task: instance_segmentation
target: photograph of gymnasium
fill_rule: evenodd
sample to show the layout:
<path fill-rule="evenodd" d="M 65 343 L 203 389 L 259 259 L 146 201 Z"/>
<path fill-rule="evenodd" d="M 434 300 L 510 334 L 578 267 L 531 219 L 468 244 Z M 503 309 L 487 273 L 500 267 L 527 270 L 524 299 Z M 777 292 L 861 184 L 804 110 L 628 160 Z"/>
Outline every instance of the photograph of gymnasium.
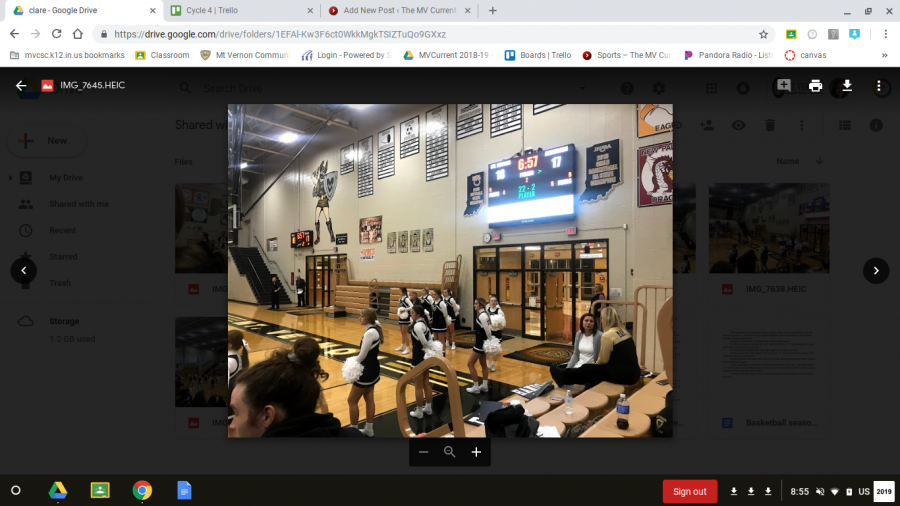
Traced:
<path fill-rule="evenodd" d="M 184 183 L 177 184 L 175 189 L 176 215 L 176 235 L 175 239 L 176 259 L 175 265 L 176 273 L 214 273 L 221 274 L 226 272 L 226 250 L 229 246 L 227 233 L 228 225 L 227 198 L 225 186 L 221 184 L 198 184 Z"/>
<path fill-rule="evenodd" d="M 227 406 L 228 390 L 226 355 L 226 345 L 227 323 L 224 317 L 180 317 L 175 320 L 175 347 L 176 407 L 183 408 L 214 407 L 224 408 Z"/>
<path fill-rule="evenodd" d="M 234 104 L 229 106 L 229 192 L 237 217 L 228 254 L 228 337 L 231 437 L 579 437 L 630 438 L 672 435 L 673 233 L 674 149 L 671 128 L 672 104 Z M 298 230 L 314 230 L 315 239 L 308 247 L 263 249 L 266 239 L 286 238 Z"/>
<path fill-rule="evenodd" d="M 828 273 L 830 269 L 830 186 L 826 183 L 758 183 L 748 184 L 727 183 L 710 185 L 709 194 L 709 253 L 710 273 Z"/>
<path fill-rule="evenodd" d="M 674 272 L 684 274 L 697 272 L 696 265 L 696 185 L 692 183 L 675 183 L 674 188 L 673 221 L 674 230 L 673 239 Z"/>

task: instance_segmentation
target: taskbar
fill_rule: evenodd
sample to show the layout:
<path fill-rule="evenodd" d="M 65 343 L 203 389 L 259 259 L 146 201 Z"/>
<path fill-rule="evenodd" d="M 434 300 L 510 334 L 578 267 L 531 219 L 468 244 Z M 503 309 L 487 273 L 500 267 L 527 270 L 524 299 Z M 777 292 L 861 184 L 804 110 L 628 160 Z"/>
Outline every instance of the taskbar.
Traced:
<path fill-rule="evenodd" d="M 597 501 L 639 505 L 666 504 L 722 504 L 745 505 L 784 503 L 801 505 L 810 504 L 848 505 L 895 502 L 897 475 L 680 475 L 636 474 L 640 469 L 622 470 L 633 474 L 612 474 L 608 471 L 596 474 L 559 474 L 563 469 L 558 467 L 528 475 L 469 474 L 459 469 L 415 471 L 403 476 L 362 474 L 330 475 L 299 474 L 145 475 L 100 474 L 90 475 L 0 475 L 0 504 L 11 505 L 92 503 L 96 499 L 106 499 L 105 504 L 254 504 L 264 500 L 268 504 L 300 503 L 311 500 L 322 500 L 339 504 L 415 497 L 429 504 L 480 502 L 495 498 L 507 504 L 574 504 Z M 648 469 L 657 471 L 676 464 L 675 458 L 647 462 Z M 236 463 L 235 469 L 253 470 L 252 463 Z M 466 494 L 446 494 L 447 489 L 465 490 Z M 364 466 L 351 466 L 350 471 L 364 470 Z M 549 465 L 537 459 L 535 466 Z"/>

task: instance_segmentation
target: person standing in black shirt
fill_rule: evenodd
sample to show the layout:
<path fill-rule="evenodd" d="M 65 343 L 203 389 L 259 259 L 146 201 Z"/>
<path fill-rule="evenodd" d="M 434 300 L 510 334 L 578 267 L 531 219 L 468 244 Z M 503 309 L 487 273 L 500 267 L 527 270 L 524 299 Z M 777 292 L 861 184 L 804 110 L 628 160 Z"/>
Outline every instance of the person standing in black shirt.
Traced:
<path fill-rule="evenodd" d="M 280 309 L 280 305 L 279 298 L 282 288 L 283 289 L 282 285 L 278 279 L 277 276 L 273 276 L 272 279 L 273 286 L 272 287 L 272 306 L 268 309 L 273 310 Z"/>
<path fill-rule="evenodd" d="M 307 284 L 305 280 L 299 275 L 296 281 L 296 286 L 298 298 L 298 307 L 302 307 L 306 305 L 306 294 Z"/>

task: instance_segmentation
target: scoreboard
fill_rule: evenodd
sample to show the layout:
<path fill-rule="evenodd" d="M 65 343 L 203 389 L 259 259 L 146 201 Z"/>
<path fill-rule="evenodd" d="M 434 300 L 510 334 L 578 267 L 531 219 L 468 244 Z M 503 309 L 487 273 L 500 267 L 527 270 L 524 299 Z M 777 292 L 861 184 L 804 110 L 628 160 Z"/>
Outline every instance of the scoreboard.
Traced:
<path fill-rule="evenodd" d="M 555 221 L 567 221 L 575 219 L 575 161 L 576 155 L 574 143 L 521 156 L 490 164 L 488 180 L 488 218 L 490 227 L 512 226 Z"/>
<path fill-rule="evenodd" d="M 313 233 L 310 229 L 309 231 L 300 231 L 291 233 L 290 238 L 291 248 L 301 248 L 312 247 L 313 243 Z"/>

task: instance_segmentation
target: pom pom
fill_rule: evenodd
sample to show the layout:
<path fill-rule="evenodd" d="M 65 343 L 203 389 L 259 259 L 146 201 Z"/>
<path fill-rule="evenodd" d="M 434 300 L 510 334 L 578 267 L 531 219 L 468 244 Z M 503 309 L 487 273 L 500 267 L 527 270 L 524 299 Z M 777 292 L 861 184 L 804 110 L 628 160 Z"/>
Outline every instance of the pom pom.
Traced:
<path fill-rule="evenodd" d="M 404 319 L 408 319 L 409 317 L 409 310 L 404 307 L 399 307 L 397 313 L 399 318 Z"/>
<path fill-rule="evenodd" d="M 342 374 L 345 380 L 349 383 L 354 383 L 359 380 L 363 372 L 364 366 L 359 362 L 357 357 L 349 357 L 344 363 L 342 369 Z"/>
<path fill-rule="evenodd" d="M 485 354 L 491 357 L 495 357 L 499 355 L 502 351 L 502 346 L 500 340 L 494 337 L 491 337 L 485 341 L 483 348 Z"/>
<path fill-rule="evenodd" d="M 428 341 L 428 345 L 425 349 L 425 353 L 424 356 L 426 359 L 434 357 L 443 357 L 444 353 L 443 346 L 441 342 L 436 340 Z"/>

